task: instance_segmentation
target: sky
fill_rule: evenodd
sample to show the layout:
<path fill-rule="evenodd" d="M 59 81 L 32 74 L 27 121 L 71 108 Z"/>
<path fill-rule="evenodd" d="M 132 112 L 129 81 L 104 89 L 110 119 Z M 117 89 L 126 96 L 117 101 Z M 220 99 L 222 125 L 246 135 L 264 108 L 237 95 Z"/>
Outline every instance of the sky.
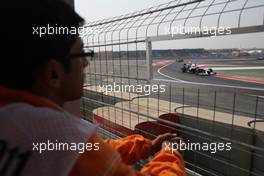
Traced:
<path fill-rule="evenodd" d="M 108 18 L 122 15 L 136 11 L 144 9 L 164 3 L 168 2 L 168 0 L 75 0 L 75 8 L 78 13 L 88 21 L 93 21 Z"/>
<path fill-rule="evenodd" d="M 118 16 L 148 8 L 154 6 L 168 2 L 170 0 L 75 0 L 75 10 L 88 22 L 95 21 L 107 18 Z M 153 43 L 153 49 L 171 49 L 194 48 L 204 48 L 208 49 L 223 48 L 264 48 L 264 33 L 255 33 L 253 34 L 233 35 L 233 36 L 210 38 L 197 39 L 179 40 L 170 41 L 164 42 L 157 42 Z"/>

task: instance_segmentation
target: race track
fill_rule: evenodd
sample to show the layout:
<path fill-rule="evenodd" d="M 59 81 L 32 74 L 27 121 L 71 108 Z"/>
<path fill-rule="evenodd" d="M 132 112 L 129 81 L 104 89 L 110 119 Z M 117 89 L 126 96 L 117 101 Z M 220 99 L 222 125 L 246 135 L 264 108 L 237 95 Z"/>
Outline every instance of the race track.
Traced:
<path fill-rule="evenodd" d="M 182 62 L 174 62 L 165 65 L 156 69 L 155 78 L 162 79 L 168 79 L 181 81 L 190 82 L 195 82 L 211 84 L 224 85 L 255 88 L 264 88 L 264 84 L 247 82 L 248 81 L 233 80 L 215 76 L 197 76 L 193 74 L 187 73 L 183 73 L 181 72 L 181 68 L 183 64 Z M 242 67 L 264 66 L 264 61 L 260 60 L 252 59 L 231 59 L 233 60 L 227 59 L 198 59 L 191 62 L 203 65 L 226 65 Z M 263 76 L 263 81 L 264 79 L 264 74 Z"/>

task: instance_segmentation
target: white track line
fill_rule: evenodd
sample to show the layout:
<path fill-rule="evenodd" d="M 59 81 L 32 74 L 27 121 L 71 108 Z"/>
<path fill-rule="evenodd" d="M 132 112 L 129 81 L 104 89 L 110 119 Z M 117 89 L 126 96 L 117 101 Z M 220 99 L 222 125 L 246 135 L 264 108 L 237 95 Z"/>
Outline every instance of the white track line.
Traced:
<path fill-rule="evenodd" d="M 169 63 L 163 66 L 156 71 L 161 75 L 170 79 L 175 80 L 181 82 L 189 82 L 187 81 L 186 81 L 172 77 L 165 74 L 161 72 L 162 69 L 174 63 L 175 62 Z"/>

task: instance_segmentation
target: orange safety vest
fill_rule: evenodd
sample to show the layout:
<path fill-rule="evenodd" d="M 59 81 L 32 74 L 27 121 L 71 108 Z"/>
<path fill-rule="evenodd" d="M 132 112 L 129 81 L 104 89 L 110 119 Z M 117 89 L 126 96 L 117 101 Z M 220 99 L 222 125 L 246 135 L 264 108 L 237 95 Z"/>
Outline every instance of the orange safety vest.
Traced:
<path fill-rule="evenodd" d="M 96 126 L 89 123 L 66 112 L 61 108 L 46 98 L 40 97 L 27 92 L 0 87 L 0 141 L 5 141 L 11 148 L 17 146 L 23 151 L 31 151 L 31 155 L 28 160 L 21 175 L 24 176 L 46 175 L 63 176 L 67 175 L 76 176 L 99 175 L 105 175 L 109 176 L 116 175 L 136 175 L 181 176 L 185 175 L 185 171 L 184 160 L 179 152 L 173 152 L 162 150 L 155 155 L 154 158 L 139 171 L 133 170 L 129 165 L 134 164 L 138 161 L 149 156 L 152 143 L 148 140 L 139 135 L 133 135 L 116 140 L 109 139 L 104 141 L 96 135 Z M 82 148 L 86 143 L 89 149 L 83 150 L 78 149 L 71 144 L 81 144 Z M 39 148 L 41 144 L 47 148 L 48 145 L 53 144 L 51 148 L 41 151 L 37 150 L 37 143 Z M 65 148 L 58 148 L 58 144 L 67 144 L 72 148 L 65 150 Z"/>

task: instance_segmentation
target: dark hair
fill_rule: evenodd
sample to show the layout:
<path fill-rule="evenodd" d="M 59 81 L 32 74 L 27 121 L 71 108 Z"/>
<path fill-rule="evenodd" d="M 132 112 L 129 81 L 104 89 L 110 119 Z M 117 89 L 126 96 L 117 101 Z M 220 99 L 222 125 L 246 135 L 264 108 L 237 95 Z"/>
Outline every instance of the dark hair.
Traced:
<path fill-rule="evenodd" d="M 69 5 L 62 1 L 56 0 L 43 0 L 41 1 L 33 0 L 21 1 L 21 4 L 12 1 L 13 4 L 5 5 L 5 7 L 0 9 L 1 26 L 0 33 L 1 37 L 0 40 L 2 44 L 1 50 L 0 77 L 0 86 L 3 86 L 18 89 L 30 89 L 34 83 L 39 69 L 45 65 L 51 58 L 55 59 L 63 63 L 66 69 L 70 68 L 69 61 L 66 56 L 68 55 L 72 46 L 78 37 L 78 33 L 69 33 L 49 35 L 43 35 L 41 36 L 34 33 L 34 29 L 41 27 L 53 26 L 54 27 L 65 27 L 69 29 L 73 28 L 77 29 L 85 22 Z"/>

